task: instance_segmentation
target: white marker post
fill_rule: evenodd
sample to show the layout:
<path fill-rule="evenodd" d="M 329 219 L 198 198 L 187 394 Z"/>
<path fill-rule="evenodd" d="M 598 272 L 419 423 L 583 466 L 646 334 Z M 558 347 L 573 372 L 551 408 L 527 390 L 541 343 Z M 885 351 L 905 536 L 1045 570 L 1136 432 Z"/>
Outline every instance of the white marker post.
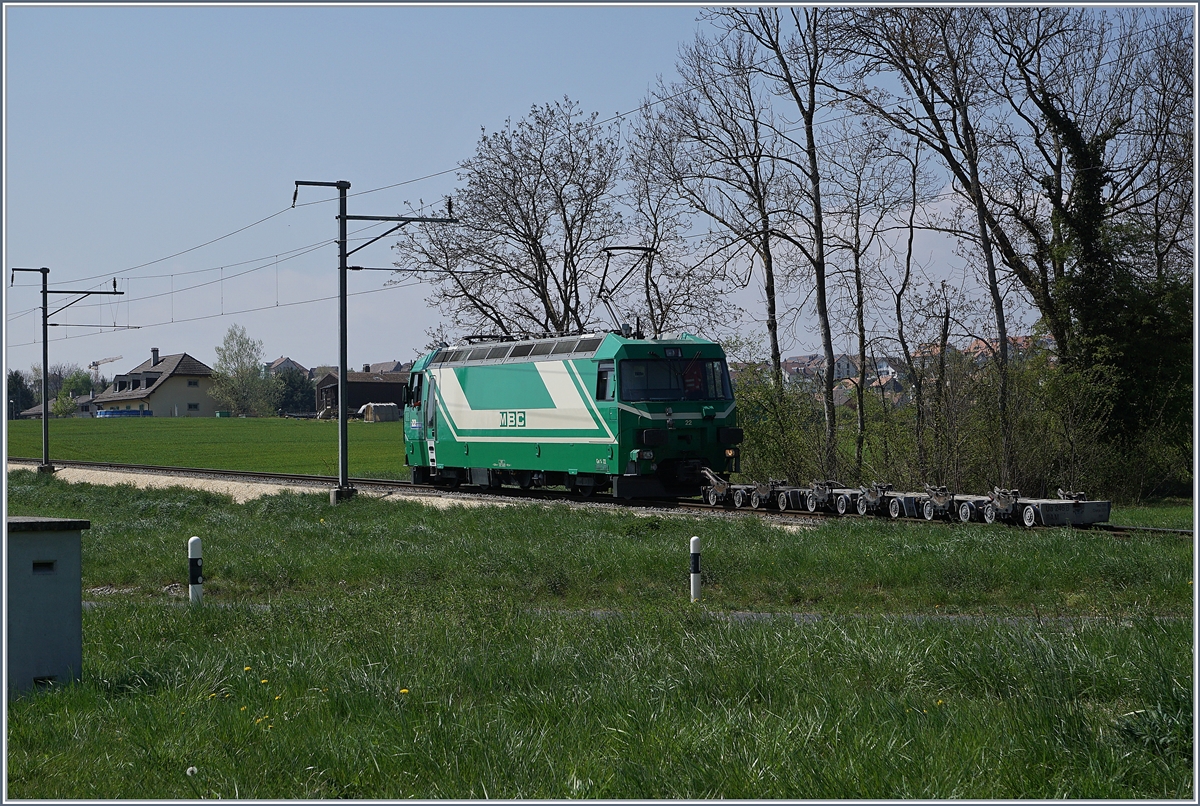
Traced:
<path fill-rule="evenodd" d="M 690 540 L 691 564 L 691 573 L 690 577 L 691 591 L 691 602 L 697 602 L 700 598 L 701 583 L 700 566 L 700 538 L 694 535 Z"/>
<path fill-rule="evenodd" d="M 202 563 L 201 538 L 193 535 L 188 542 L 189 574 L 189 586 L 190 602 L 195 605 L 201 604 L 203 586 Z"/>

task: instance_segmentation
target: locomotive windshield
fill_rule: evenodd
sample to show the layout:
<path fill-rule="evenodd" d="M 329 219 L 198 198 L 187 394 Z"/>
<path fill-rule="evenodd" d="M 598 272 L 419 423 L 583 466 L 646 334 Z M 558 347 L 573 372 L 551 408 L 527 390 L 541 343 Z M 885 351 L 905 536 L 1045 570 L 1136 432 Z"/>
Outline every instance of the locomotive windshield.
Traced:
<path fill-rule="evenodd" d="M 629 359 L 620 361 L 619 382 L 622 400 L 627 402 L 648 401 L 706 400 L 732 400 L 733 396 L 725 362 L 721 359 L 702 359 L 697 357 L 690 359 Z"/>

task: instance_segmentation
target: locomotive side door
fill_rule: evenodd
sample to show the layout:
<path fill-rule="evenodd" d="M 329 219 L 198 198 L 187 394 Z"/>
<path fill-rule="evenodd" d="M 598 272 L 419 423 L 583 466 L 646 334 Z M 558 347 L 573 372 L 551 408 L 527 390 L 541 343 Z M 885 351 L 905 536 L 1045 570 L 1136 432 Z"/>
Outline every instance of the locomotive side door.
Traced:
<path fill-rule="evenodd" d="M 428 463 L 432 473 L 437 467 L 436 458 L 436 449 L 435 445 L 437 434 L 437 399 L 436 382 L 432 373 L 427 373 L 427 378 L 425 386 L 424 417 L 424 433 L 428 454 Z"/>
<path fill-rule="evenodd" d="M 416 372 L 411 375 L 408 388 L 406 392 L 406 407 L 404 413 L 404 433 L 406 444 L 407 463 L 413 466 L 420 466 L 424 464 L 425 443 L 424 414 L 422 409 L 424 388 L 424 373 Z"/>

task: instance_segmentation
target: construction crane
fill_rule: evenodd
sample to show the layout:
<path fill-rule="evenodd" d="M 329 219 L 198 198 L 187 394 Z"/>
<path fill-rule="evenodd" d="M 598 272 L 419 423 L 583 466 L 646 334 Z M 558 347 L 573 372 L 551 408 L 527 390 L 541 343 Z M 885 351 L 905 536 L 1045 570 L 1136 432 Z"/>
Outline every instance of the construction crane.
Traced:
<path fill-rule="evenodd" d="M 99 371 L 98 369 L 101 365 L 122 359 L 124 356 L 117 356 L 113 357 L 109 357 L 97 360 L 92 362 L 88 365 L 88 369 L 92 371 L 93 375 L 93 383 L 98 383 L 99 379 Z"/>

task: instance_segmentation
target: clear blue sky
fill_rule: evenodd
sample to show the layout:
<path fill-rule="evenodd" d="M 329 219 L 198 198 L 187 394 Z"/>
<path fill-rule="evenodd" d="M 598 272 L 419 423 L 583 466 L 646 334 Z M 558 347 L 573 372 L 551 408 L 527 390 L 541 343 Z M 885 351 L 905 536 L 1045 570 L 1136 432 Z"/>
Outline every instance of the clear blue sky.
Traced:
<path fill-rule="evenodd" d="M 50 364 L 125 356 L 103 368 L 109 376 L 138 364 L 157 346 L 164 355 L 185 351 L 211 364 L 228 325 L 237 322 L 263 343 L 266 359 L 286 354 L 303 364 L 336 363 L 336 303 L 288 304 L 337 294 L 336 248 L 331 246 L 287 260 L 289 250 L 337 238 L 336 203 L 300 207 L 213 245 L 140 268 L 132 268 L 206 242 L 289 207 L 295 179 L 351 181 L 351 194 L 444 171 L 471 154 L 483 126 L 492 131 L 531 107 L 567 95 L 604 117 L 636 108 L 659 73 L 671 77 L 678 47 L 697 30 L 695 7 L 328 7 L 7 7 L 5 11 L 5 266 L 50 266 L 51 288 L 101 287 L 117 276 L 124 298 L 92 297 L 51 321 L 143 325 L 143 329 L 101 333 L 85 328 L 51 328 Z M 425 288 L 412 287 L 350 297 L 349 364 L 413 358 L 438 314 L 425 308 Z M 23 370 L 40 359 L 40 313 L 17 314 L 40 304 L 36 275 L 26 274 L 6 293 L 6 365 Z M 404 201 L 438 201 L 455 186 L 453 174 L 349 199 L 350 214 L 385 215 L 405 213 Z M 390 266 L 387 238 L 355 256 L 363 265 Z M 380 289 L 388 275 L 362 272 L 350 275 L 351 293 Z M 332 197 L 331 190 L 303 189 L 300 203 Z"/>

